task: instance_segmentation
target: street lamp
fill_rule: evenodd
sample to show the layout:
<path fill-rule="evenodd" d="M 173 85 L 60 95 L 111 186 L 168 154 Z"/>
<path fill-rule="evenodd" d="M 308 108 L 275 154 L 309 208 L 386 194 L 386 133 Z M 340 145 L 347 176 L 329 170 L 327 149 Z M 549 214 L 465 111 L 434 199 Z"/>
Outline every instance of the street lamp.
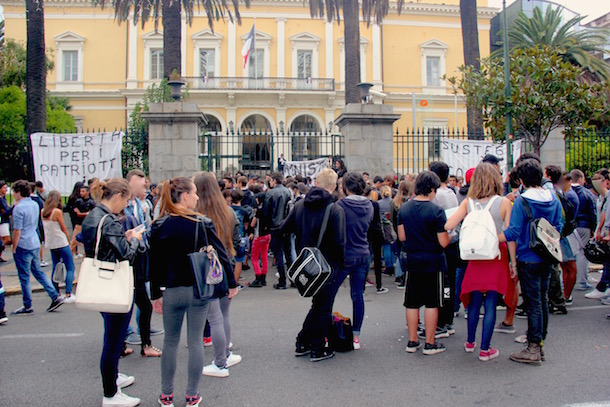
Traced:
<path fill-rule="evenodd" d="M 504 68 L 505 96 L 506 120 L 506 125 L 505 134 L 507 154 L 507 171 L 511 170 L 513 166 L 513 157 L 511 139 L 513 131 L 512 126 L 512 103 L 510 79 L 510 64 L 509 53 L 508 32 L 508 28 L 506 6 L 506 0 L 503 0 L 503 19 L 504 27 L 503 34 Z"/>

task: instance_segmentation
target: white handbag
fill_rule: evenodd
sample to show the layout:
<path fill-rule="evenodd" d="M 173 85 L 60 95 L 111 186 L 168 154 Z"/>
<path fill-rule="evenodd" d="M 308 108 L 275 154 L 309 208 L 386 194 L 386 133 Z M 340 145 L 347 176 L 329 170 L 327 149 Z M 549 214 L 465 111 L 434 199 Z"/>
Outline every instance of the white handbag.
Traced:
<path fill-rule="evenodd" d="M 97 259 L 103 223 L 108 215 L 105 215 L 98 224 L 94 258 L 85 257 L 82 263 L 78 279 L 76 298 L 76 306 L 81 309 L 112 313 L 128 313 L 132 307 L 134 292 L 134 280 L 132 267 L 128 261 L 105 262 Z"/>

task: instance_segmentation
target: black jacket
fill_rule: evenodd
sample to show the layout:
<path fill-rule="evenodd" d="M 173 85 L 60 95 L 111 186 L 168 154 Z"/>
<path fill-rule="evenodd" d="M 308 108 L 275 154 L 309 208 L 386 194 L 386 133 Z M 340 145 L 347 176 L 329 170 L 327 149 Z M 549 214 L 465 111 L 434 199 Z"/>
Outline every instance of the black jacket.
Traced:
<path fill-rule="evenodd" d="M 325 210 L 328 204 L 332 205 L 326 230 L 319 249 L 331 266 L 335 268 L 343 266 L 346 240 L 345 235 L 345 214 L 342 208 L 334 204 L 332 195 L 322 188 L 313 187 L 302 200 L 298 201 L 288 216 L 281 225 L 281 233 L 286 234 L 294 233 L 296 237 L 296 250 L 298 254 L 305 247 L 316 247 Z"/>
<path fill-rule="evenodd" d="M 284 186 L 279 184 L 266 192 L 265 201 L 264 203 L 263 214 L 266 224 L 269 226 L 270 230 L 275 230 L 279 229 L 288 212 L 288 206 L 292 196 L 291 192 Z"/>
<path fill-rule="evenodd" d="M 367 238 L 369 242 L 377 244 L 384 243 L 384 239 L 382 227 L 381 220 L 379 205 L 376 201 L 371 200 L 373 207 L 374 211 L 372 220 L 367 234 Z"/>
<path fill-rule="evenodd" d="M 104 215 L 109 215 L 105 220 L 102 228 L 101 239 L 99 247 L 98 256 L 98 260 L 113 262 L 127 260 L 132 264 L 140 244 L 136 237 L 129 240 L 125 237 L 123 226 L 114 214 L 104 205 L 100 203 L 93 209 L 90 212 L 83 221 L 82 228 L 82 234 L 86 257 L 93 258 L 95 253 L 96 238 L 98 225 Z"/>
<path fill-rule="evenodd" d="M 168 287 L 193 286 L 194 280 L 188 254 L 198 250 L 206 244 L 204 233 L 200 222 L 180 216 L 172 216 L 168 215 L 155 220 L 152 225 L 149 240 L 150 249 L 149 253 L 150 261 L 149 265 L 151 288 L 151 298 L 156 299 L 162 296 L 161 287 Z M 217 235 L 214 225 L 209 218 L 204 217 L 204 226 L 209 240 L 208 244 L 214 247 L 227 277 L 229 289 L 237 287 L 231 263 L 224 247 Z M 197 232 L 197 248 L 195 248 L 195 236 Z"/>

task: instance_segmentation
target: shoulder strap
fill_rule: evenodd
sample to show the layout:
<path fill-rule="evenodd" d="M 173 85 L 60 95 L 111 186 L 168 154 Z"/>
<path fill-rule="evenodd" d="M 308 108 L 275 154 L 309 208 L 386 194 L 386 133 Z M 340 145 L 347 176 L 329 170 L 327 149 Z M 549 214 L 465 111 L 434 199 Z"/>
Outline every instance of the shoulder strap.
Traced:
<path fill-rule="evenodd" d="M 490 210 L 493 204 L 499 196 L 497 195 L 495 195 L 489 200 L 484 209 L 488 211 Z"/>
<path fill-rule="evenodd" d="M 469 213 L 475 210 L 474 204 L 474 200 L 471 198 L 467 198 L 468 200 L 468 213 Z"/>
<path fill-rule="evenodd" d="M 520 199 L 522 200 L 524 209 L 526 214 L 531 222 L 532 218 L 533 220 L 533 215 L 530 207 L 528 202 L 527 201 L 523 196 L 519 196 Z"/>
<path fill-rule="evenodd" d="M 330 203 L 326 208 L 321 227 L 316 247 L 320 247 L 329 219 L 331 209 L 334 203 Z"/>
<path fill-rule="evenodd" d="M 96 243 L 95 247 L 94 260 L 97 260 L 99 248 L 99 246 L 101 238 L 102 228 L 105 220 L 109 215 L 107 214 L 103 216 L 98 225 L 96 237 Z"/>

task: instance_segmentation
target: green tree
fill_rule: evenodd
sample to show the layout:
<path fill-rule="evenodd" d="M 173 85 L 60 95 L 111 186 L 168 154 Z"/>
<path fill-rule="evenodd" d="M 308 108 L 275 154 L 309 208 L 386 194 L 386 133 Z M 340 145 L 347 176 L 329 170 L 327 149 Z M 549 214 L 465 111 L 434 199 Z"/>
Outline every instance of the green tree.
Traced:
<path fill-rule="evenodd" d="M 26 66 L 26 50 L 24 46 L 18 42 L 12 39 L 7 39 L 3 47 L 0 48 L 0 88 L 15 85 L 25 90 Z M 51 53 L 48 50 L 45 59 L 46 69 L 51 71 L 54 67 L 53 58 Z"/>
<path fill-rule="evenodd" d="M 568 137 L 577 131 L 591 127 L 591 121 L 608 114 L 608 96 L 610 88 L 607 82 L 601 83 L 588 83 L 582 80 L 582 69 L 567 62 L 550 47 L 540 47 L 512 50 L 510 54 L 512 106 L 515 134 L 522 134 L 531 144 L 537 154 L 552 130 L 564 127 L 564 134 Z M 465 95 L 467 104 L 482 110 L 484 124 L 498 140 L 502 140 L 506 123 L 504 118 L 506 114 L 503 65 L 496 58 L 484 58 L 479 73 L 471 67 L 460 67 L 462 78 L 448 78 L 454 87 Z"/>
<path fill-rule="evenodd" d="M 546 46 L 555 50 L 565 61 L 582 68 L 601 79 L 606 80 L 610 79 L 610 65 L 599 57 L 605 53 L 609 34 L 607 30 L 581 27 L 580 23 L 587 16 L 575 16 L 564 23 L 562 19 L 563 7 L 548 7 L 544 13 L 539 7 L 535 7 L 531 18 L 521 12 L 516 19 L 508 34 L 509 40 L 509 48 L 514 49 L 525 49 L 540 46 Z"/>
<path fill-rule="evenodd" d="M 160 21 L 163 21 L 164 49 L 164 75 L 167 79 L 173 70 L 181 74 L 181 12 L 183 12 L 187 23 L 191 26 L 195 6 L 203 9 L 207 16 L 209 27 L 213 30 L 214 22 L 227 16 L 231 22 L 236 21 L 241 25 L 241 19 L 238 0 L 231 0 L 234 12 L 232 12 L 227 0 L 92 0 L 92 4 L 104 8 L 110 5 L 115 11 L 115 19 L 120 23 L 127 20 L 133 12 L 133 21 L 134 25 L 141 21 L 143 25 L 152 18 L 156 30 Z M 244 0 L 246 8 L 250 7 L 250 0 Z"/>
<path fill-rule="evenodd" d="M 326 17 L 329 22 L 336 21 L 340 23 L 340 14 L 343 10 L 344 28 L 345 64 L 345 103 L 360 103 L 360 98 L 359 91 L 356 86 L 361 80 L 360 63 L 360 39 L 359 24 L 358 1 L 334 0 L 309 0 L 310 11 L 311 17 Z M 369 25 L 373 16 L 376 24 L 380 24 L 389 11 L 389 0 L 362 0 L 361 2 L 363 20 Z M 404 0 L 396 0 L 396 4 L 399 14 L 404 4 Z"/>

